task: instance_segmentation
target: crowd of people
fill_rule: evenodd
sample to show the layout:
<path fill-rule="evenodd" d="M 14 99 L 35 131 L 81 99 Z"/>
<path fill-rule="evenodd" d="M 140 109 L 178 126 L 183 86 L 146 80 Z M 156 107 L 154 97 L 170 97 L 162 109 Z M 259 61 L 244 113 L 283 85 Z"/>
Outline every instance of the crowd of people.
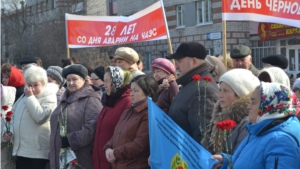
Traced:
<path fill-rule="evenodd" d="M 87 169 L 150 169 L 150 150 L 148 120 L 148 105 L 147 98 L 149 97 L 180 127 L 197 142 L 209 151 L 212 155 L 211 160 L 219 160 L 213 168 L 256 168 L 260 169 L 279 168 L 300 168 L 300 124 L 297 117 L 300 110 L 300 79 L 296 79 L 285 71 L 288 66 L 287 57 L 280 55 L 272 55 L 263 58 L 264 68 L 258 71 L 252 63 L 251 49 L 244 45 L 235 46 L 227 56 L 208 56 L 205 47 L 201 44 L 194 41 L 180 44 L 175 53 L 163 58 L 157 58 L 153 60 L 151 65 L 152 73 L 147 74 L 143 72 L 143 64 L 138 54 L 134 49 L 127 47 L 120 47 L 115 51 L 115 55 L 110 57 L 111 65 L 106 67 L 100 66 L 92 70 L 79 63 L 77 59 L 73 58 L 62 60 L 62 67 L 54 65 L 43 70 L 41 58 L 25 57 L 20 60 L 20 69 L 8 63 L 1 64 L 1 102 L 2 108 L 1 115 L 3 122 L 1 126 L 1 168 L 6 169 L 82 168 Z M 217 127 L 218 122 L 229 119 L 236 123 L 233 129 L 224 136 L 224 132 Z M 209 85 L 202 83 L 204 77 L 209 78 Z M 168 59 L 175 59 L 175 65 Z M 195 75 L 200 78 L 195 83 Z M 11 143 L 13 148 L 9 152 Z"/>

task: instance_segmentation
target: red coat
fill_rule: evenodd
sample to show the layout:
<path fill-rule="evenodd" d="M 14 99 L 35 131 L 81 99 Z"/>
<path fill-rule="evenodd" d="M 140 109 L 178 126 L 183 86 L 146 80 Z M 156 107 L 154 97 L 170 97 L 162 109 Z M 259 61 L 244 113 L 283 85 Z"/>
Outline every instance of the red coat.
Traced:
<path fill-rule="evenodd" d="M 107 160 L 105 156 L 105 154 L 103 150 L 104 145 L 110 140 L 114 132 L 115 126 L 116 126 L 118 122 L 120 117 L 125 110 L 130 107 L 131 103 L 130 97 L 130 91 L 129 86 L 127 89 L 115 104 L 115 106 L 114 107 L 110 107 L 104 106 L 100 113 L 98 117 L 94 142 L 93 154 L 92 156 L 94 165 L 93 166 L 94 169 L 109 169 L 111 165 Z"/>

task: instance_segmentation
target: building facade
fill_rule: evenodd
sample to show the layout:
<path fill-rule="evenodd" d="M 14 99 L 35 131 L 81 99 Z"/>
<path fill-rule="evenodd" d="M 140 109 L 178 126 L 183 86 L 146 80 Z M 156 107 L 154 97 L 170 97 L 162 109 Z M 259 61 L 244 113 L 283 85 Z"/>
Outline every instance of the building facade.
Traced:
<path fill-rule="evenodd" d="M 217 55 L 222 54 L 222 0 L 163 0 L 165 9 L 165 14 L 167 19 L 173 50 L 174 52 L 181 43 L 193 41 L 199 42 L 205 46 L 209 55 Z M 260 59 L 271 54 L 280 53 L 287 57 L 289 60 L 289 66 L 287 71 L 295 75 L 299 73 L 300 69 L 300 48 L 299 44 L 300 40 L 300 33 L 299 29 L 291 29 L 296 33 L 290 33 L 289 36 L 281 37 L 282 36 L 273 37 L 267 40 L 260 40 L 259 23 L 248 21 L 227 21 L 226 33 L 227 43 L 227 51 L 229 52 L 236 45 L 241 44 L 249 46 L 252 50 L 253 64 L 258 68 L 264 67 Z M 158 57 L 164 57 L 169 55 L 169 50 L 167 40 L 162 40 L 156 41 L 137 43 L 131 45 L 140 55 L 144 63 L 144 67 L 145 71 L 150 71 L 150 67 L 152 60 Z M 123 15 L 127 16 L 145 8 L 158 1 L 156 0 L 139 1 L 131 0 L 117 0 L 115 6 L 117 6 L 117 15 Z"/>

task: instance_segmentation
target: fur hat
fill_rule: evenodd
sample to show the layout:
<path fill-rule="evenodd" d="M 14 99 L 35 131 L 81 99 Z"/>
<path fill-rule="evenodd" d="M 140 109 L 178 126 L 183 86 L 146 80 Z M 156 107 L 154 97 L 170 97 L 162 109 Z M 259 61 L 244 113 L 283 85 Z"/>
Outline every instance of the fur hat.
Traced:
<path fill-rule="evenodd" d="M 93 73 L 97 75 L 103 82 L 104 80 L 104 78 L 105 70 L 103 66 L 99 66 L 101 67 L 96 67 L 98 68 L 94 69 Z"/>
<path fill-rule="evenodd" d="M 37 63 L 37 61 L 35 57 L 34 57 L 28 56 L 30 57 L 23 57 L 20 61 L 20 65 L 25 64 L 33 63 Z"/>
<path fill-rule="evenodd" d="M 280 54 L 273 54 L 275 55 L 270 55 L 261 59 L 263 63 L 266 63 L 271 65 L 274 66 L 278 67 L 282 69 L 286 69 L 288 66 L 288 59 L 284 56 Z"/>
<path fill-rule="evenodd" d="M 53 76 L 57 82 L 61 85 L 64 85 L 66 81 L 62 76 L 62 71 L 63 69 L 61 67 L 57 66 L 50 66 L 47 70 L 47 74 Z"/>
<path fill-rule="evenodd" d="M 214 56 L 210 56 L 208 55 L 205 60 L 209 68 L 209 72 L 210 72 L 217 83 L 219 83 L 220 76 L 222 76 L 226 71 L 226 70 L 225 66 L 221 60 Z"/>
<path fill-rule="evenodd" d="M 252 72 L 248 70 L 244 69 L 240 69 L 236 68 L 238 69 L 233 69 L 227 72 L 220 77 L 220 82 L 224 82 L 230 86 L 237 95 L 239 97 L 245 96 L 246 95 L 254 91 L 255 88 L 260 85 L 260 82 L 258 78 L 252 74 Z"/>
<path fill-rule="evenodd" d="M 158 58 L 154 59 L 151 65 L 152 70 L 154 68 L 160 69 L 164 71 L 169 74 L 174 74 L 176 70 L 176 69 L 172 62 L 164 58 Z"/>
<path fill-rule="evenodd" d="M 121 59 L 126 61 L 130 63 L 131 64 L 132 64 L 136 63 L 139 59 L 139 57 L 137 53 L 134 49 L 127 47 L 121 47 L 116 50 L 114 59 L 116 60 L 117 59 Z"/>
<path fill-rule="evenodd" d="M 287 75 L 281 68 L 277 67 L 269 67 L 261 70 L 258 75 L 259 80 L 262 81 L 266 82 L 270 82 L 274 83 L 274 82 L 282 84 L 285 86 L 290 87 L 290 81 L 288 76 Z"/>
<path fill-rule="evenodd" d="M 88 72 L 87 68 L 80 64 L 74 64 L 72 65 L 67 66 L 63 69 L 62 74 L 62 76 L 66 79 L 69 74 L 75 74 L 83 78 L 84 80 L 87 77 L 88 73 Z"/>

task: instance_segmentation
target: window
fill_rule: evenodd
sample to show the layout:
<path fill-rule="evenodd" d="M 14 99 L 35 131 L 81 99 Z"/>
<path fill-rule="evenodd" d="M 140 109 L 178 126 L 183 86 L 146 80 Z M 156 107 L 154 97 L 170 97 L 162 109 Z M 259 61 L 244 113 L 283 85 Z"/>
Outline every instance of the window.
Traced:
<path fill-rule="evenodd" d="M 197 24 L 203 24 L 212 23 L 212 15 L 211 0 L 203 0 L 198 2 L 197 3 Z"/>
<path fill-rule="evenodd" d="M 151 52 L 145 52 L 145 60 L 146 70 L 148 71 L 152 70 L 150 69 L 151 61 Z"/>
<path fill-rule="evenodd" d="M 184 26 L 183 17 L 183 5 L 178 5 L 177 7 L 176 5 L 177 19 L 177 26 L 179 27 L 180 26 Z"/>
<path fill-rule="evenodd" d="M 253 41 L 252 44 L 252 55 L 251 53 L 252 58 L 252 62 L 256 68 L 260 69 L 263 68 L 263 64 L 261 60 L 262 58 L 272 54 L 276 54 L 276 40 L 272 40 L 264 42 L 260 41 Z"/>
<path fill-rule="evenodd" d="M 166 58 L 167 54 L 167 51 L 160 51 L 160 57 L 162 58 Z"/>

